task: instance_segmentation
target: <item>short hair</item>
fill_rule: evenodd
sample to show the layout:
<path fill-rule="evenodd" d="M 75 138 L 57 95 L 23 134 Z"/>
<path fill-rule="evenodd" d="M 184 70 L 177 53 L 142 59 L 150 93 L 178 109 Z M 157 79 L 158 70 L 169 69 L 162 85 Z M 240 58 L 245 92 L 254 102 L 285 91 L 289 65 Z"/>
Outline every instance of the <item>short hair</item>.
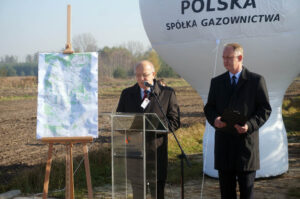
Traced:
<path fill-rule="evenodd" d="M 233 48 L 235 54 L 236 53 L 241 53 L 239 54 L 243 55 L 243 48 L 240 44 L 236 43 L 228 43 L 230 44 L 225 44 L 224 48 L 231 47 Z"/>
<path fill-rule="evenodd" d="M 150 61 L 146 60 L 143 60 L 141 61 L 135 66 L 134 71 L 136 73 L 137 66 L 138 68 L 141 64 L 141 66 L 146 66 L 147 65 L 151 66 L 152 72 L 155 72 L 155 67 L 154 66 Z"/>

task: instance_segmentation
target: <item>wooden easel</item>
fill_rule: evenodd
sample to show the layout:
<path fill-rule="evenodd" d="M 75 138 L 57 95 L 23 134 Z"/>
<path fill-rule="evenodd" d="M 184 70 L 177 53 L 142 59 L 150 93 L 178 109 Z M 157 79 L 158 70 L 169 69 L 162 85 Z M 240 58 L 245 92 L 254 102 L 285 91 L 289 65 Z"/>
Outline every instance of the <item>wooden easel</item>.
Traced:
<path fill-rule="evenodd" d="M 48 157 L 46 165 L 46 169 L 44 183 L 43 195 L 43 199 L 47 199 L 49 184 L 50 175 L 52 159 L 53 144 L 58 143 L 66 145 L 66 182 L 65 199 L 74 199 L 74 186 L 73 167 L 73 163 L 72 150 L 73 144 L 78 143 L 83 143 L 84 160 L 87 186 L 88 190 L 88 198 L 91 199 L 93 198 L 93 194 L 91 180 L 90 169 L 88 155 L 88 150 L 87 143 L 93 142 L 93 137 L 89 136 L 84 137 L 53 137 L 41 138 L 42 142 L 49 144 Z M 67 41 L 66 48 L 63 53 L 70 54 L 75 53 L 72 49 L 71 40 L 71 7 L 72 6 L 68 5 L 67 12 Z"/>
<path fill-rule="evenodd" d="M 49 183 L 51 167 L 52 159 L 53 144 L 56 143 L 65 144 L 66 146 L 66 183 L 65 198 L 68 199 L 74 199 L 74 188 L 73 167 L 72 146 L 76 143 L 83 143 L 84 160 L 86 176 L 86 179 L 88 191 L 88 198 L 91 199 L 93 198 L 93 194 L 91 180 L 90 169 L 89 165 L 88 152 L 87 143 L 92 142 L 93 138 L 89 136 L 85 137 L 53 137 L 42 138 L 41 141 L 49 144 L 48 157 L 46 167 L 43 194 L 43 199 L 46 199 L 48 194 Z"/>
<path fill-rule="evenodd" d="M 68 5 L 67 10 L 67 41 L 66 48 L 63 53 L 67 54 L 71 54 L 75 52 L 72 50 L 71 37 L 71 5 Z"/>

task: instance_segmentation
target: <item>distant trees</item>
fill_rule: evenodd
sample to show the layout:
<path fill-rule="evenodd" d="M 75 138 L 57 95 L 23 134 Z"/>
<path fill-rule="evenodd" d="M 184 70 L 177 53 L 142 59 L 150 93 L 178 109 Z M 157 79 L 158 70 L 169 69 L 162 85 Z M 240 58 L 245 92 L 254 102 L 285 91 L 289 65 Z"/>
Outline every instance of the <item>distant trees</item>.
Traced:
<path fill-rule="evenodd" d="M 142 43 L 137 41 L 128 41 L 128 42 L 120 46 L 127 49 L 133 56 L 137 58 L 145 56 L 144 55 L 145 50 L 144 47 Z"/>
<path fill-rule="evenodd" d="M 0 76 L 17 76 L 16 70 L 10 65 L 12 64 L 4 64 L 6 65 L 2 65 L 0 68 Z"/>
<path fill-rule="evenodd" d="M 32 55 L 27 55 L 25 59 L 25 62 L 21 63 L 18 63 L 17 58 L 16 56 L 9 56 L 7 55 L 1 58 L 0 59 L 0 76 L 37 76 L 38 74 L 38 53 L 36 53 Z"/>
<path fill-rule="evenodd" d="M 17 56 L 10 55 L 6 55 L 0 59 L 0 63 L 17 63 L 18 61 L 18 60 Z"/>
<path fill-rule="evenodd" d="M 158 70 L 157 77 L 179 77 L 179 76 L 171 67 L 166 64 L 162 64 L 159 71 Z"/>
<path fill-rule="evenodd" d="M 156 73 L 157 72 L 160 70 L 161 64 L 161 59 L 158 54 L 157 54 L 155 50 L 151 49 L 147 54 L 147 59 L 154 65 Z"/>
<path fill-rule="evenodd" d="M 25 59 L 25 63 L 33 63 L 38 64 L 38 60 L 39 54 L 37 51 L 36 53 L 32 55 L 28 54 Z"/>
<path fill-rule="evenodd" d="M 98 52 L 98 58 L 99 76 L 103 77 L 120 78 L 126 78 L 134 76 L 134 68 L 139 61 L 146 59 L 153 63 L 157 72 L 158 77 L 179 77 L 160 57 L 153 49 L 145 50 L 144 46 L 139 42 L 131 41 L 127 43 L 117 47 L 105 47 L 98 49 L 95 38 L 90 34 L 86 33 L 74 37 L 73 42 L 73 49 L 77 52 Z M 25 62 L 19 63 L 17 56 L 7 55 L 0 58 L 0 76 L 38 76 L 38 59 L 39 53 L 35 53 L 34 55 L 26 55 Z"/>
<path fill-rule="evenodd" d="M 130 77 L 133 73 L 133 69 L 139 60 L 139 58 L 135 56 L 127 49 L 123 47 L 111 47 L 113 48 L 107 47 L 102 48 L 104 49 L 99 50 L 99 64 L 99 70 L 103 76 L 113 77 L 114 75 L 115 70 L 120 70 L 121 67 Z"/>
<path fill-rule="evenodd" d="M 97 42 L 93 35 L 90 33 L 85 33 L 75 36 L 72 40 L 72 46 L 75 52 L 97 52 L 98 50 Z"/>
<path fill-rule="evenodd" d="M 0 76 L 37 76 L 38 74 L 38 68 L 37 64 L 33 63 L 26 63 L 26 62 L 24 63 L 6 64 L 0 64 Z"/>
<path fill-rule="evenodd" d="M 124 68 L 119 67 L 115 69 L 113 73 L 113 77 L 116 78 L 127 78 L 128 76 L 128 74 Z"/>

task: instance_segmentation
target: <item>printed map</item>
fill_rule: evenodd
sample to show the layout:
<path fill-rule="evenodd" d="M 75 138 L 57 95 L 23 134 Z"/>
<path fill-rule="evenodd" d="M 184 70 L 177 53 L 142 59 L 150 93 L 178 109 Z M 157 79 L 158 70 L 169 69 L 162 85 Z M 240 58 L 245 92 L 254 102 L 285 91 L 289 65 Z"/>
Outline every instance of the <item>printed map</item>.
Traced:
<path fill-rule="evenodd" d="M 38 88 L 37 133 L 37 138 L 39 139 L 43 137 L 66 137 L 89 136 L 98 137 L 98 53 L 78 53 L 72 54 L 50 53 L 41 53 L 39 57 Z"/>

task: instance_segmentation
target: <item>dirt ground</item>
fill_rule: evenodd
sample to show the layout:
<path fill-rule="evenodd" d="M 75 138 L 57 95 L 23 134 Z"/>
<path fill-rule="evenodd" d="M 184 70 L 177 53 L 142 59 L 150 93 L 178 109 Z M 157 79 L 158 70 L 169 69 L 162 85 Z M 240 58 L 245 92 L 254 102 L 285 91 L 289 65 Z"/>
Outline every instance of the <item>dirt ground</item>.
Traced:
<path fill-rule="evenodd" d="M 21 171 L 21 169 L 33 166 L 37 164 L 45 164 L 48 150 L 48 146 L 36 139 L 36 128 L 37 98 L 36 100 L 37 91 L 36 84 L 29 87 L 23 87 L 5 88 L 0 86 L 0 174 L 6 174 L 0 179 L 0 183 L 6 183 L 11 177 Z M 300 189 L 300 142 L 299 137 L 295 137 L 289 136 L 289 171 L 278 177 L 258 180 L 256 184 L 256 192 L 257 198 L 287 198 L 287 194 L 291 188 Z M 188 126 L 197 122 L 204 123 L 203 104 L 201 99 L 197 93 L 190 87 L 177 87 L 176 91 L 181 110 L 183 126 Z M 114 93 L 116 94 L 99 96 L 99 112 L 110 112 L 114 111 L 118 103 L 119 93 Z M 218 189 L 217 180 L 205 176 L 205 191 L 203 196 L 208 195 L 203 198 L 217 198 Z M 298 77 L 293 83 L 287 91 L 286 98 L 296 96 L 300 96 L 300 81 Z M 65 147 L 61 145 L 55 145 L 53 154 L 54 159 L 64 157 L 65 151 Z M 106 138 L 101 136 L 90 146 L 90 150 L 103 146 L 102 140 Z M 82 154 L 81 146 L 75 146 L 74 150 L 74 154 Z"/>

